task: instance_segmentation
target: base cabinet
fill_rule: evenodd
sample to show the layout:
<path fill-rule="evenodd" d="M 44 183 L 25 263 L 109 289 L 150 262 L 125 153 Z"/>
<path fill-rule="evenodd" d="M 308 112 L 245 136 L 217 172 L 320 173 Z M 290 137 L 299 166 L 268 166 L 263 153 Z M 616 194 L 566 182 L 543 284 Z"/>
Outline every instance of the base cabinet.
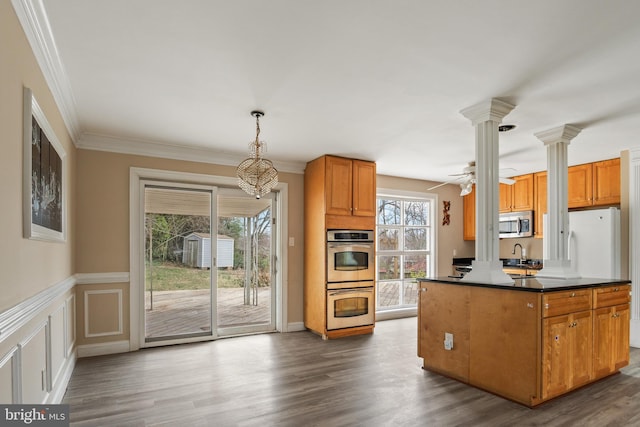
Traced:
<path fill-rule="evenodd" d="M 630 311 L 629 304 L 619 305 L 621 306 L 605 307 L 594 310 L 594 372 L 597 377 L 603 377 L 618 371 L 622 367 L 627 365 L 629 361 L 629 341 Z"/>
<path fill-rule="evenodd" d="M 423 358 L 423 367 L 531 407 L 612 374 L 629 363 L 630 285 L 603 286 L 565 291 L 532 292 L 470 285 L 451 284 L 420 279 L 418 315 L 418 356 Z M 447 337 L 452 339 L 447 345 Z"/>
<path fill-rule="evenodd" d="M 542 396 L 544 400 L 563 394 L 570 390 L 588 383 L 592 378 L 592 314 L 590 310 L 565 315 L 552 317 L 544 319 L 543 334 L 543 363 Z"/>

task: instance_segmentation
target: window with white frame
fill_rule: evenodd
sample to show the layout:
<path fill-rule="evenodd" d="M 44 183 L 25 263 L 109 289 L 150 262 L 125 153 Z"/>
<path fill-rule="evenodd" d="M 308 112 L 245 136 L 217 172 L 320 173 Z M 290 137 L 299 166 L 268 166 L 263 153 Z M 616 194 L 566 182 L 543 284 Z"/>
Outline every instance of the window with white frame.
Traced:
<path fill-rule="evenodd" d="M 435 197 L 414 197 L 378 195 L 377 200 L 376 233 L 376 293 L 377 297 L 376 310 L 381 311 L 394 309 L 416 307 L 418 296 L 417 279 L 432 276 L 434 271 L 434 259 L 433 254 L 435 238 L 434 227 L 435 220 L 434 216 Z"/>

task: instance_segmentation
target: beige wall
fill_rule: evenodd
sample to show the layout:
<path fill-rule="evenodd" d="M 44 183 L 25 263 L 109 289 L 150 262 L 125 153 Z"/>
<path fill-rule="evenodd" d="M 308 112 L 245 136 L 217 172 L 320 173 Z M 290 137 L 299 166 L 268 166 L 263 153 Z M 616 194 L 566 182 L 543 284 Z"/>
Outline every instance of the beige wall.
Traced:
<path fill-rule="evenodd" d="M 77 163 L 77 185 L 78 215 L 76 224 L 77 228 L 77 273 L 98 273 L 129 272 L 129 169 L 133 167 L 223 176 L 235 176 L 235 167 L 148 157 L 103 152 L 88 150 L 78 150 Z M 294 238 L 295 247 L 288 247 L 288 322 L 302 322 L 303 316 L 302 310 L 303 236 L 303 174 L 279 173 L 279 181 L 288 184 L 289 199 L 288 220 L 288 236 Z M 80 337 L 79 344 L 101 342 L 128 338 L 125 336 L 113 336 L 86 340 Z M 78 317 L 82 318 L 83 314 L 79 307 Z M 103 319 L 109 323 L 113 319 Z"/>
<path fill-rule="evenodd" d="M 0 72 L 0 142 L 2 150 L 0 157 L 0 194 L 2 198 L 2 209 L 0 226 L 0 312 L 67 278 L 74 273 L 75 205 L 74 169 L 76 152 L 62 119 L 11 4 L 9 0 L 2 0 L 0 4 L 0 54 L 1 61 Z M 65 177 L 68 185 L 67 202 L 67 243 L 42 242 L 23 238 L 22 219 L 23 124 L 23 85 L 31 88 L 48 121 L 67 154 L 67 169 Z"/>

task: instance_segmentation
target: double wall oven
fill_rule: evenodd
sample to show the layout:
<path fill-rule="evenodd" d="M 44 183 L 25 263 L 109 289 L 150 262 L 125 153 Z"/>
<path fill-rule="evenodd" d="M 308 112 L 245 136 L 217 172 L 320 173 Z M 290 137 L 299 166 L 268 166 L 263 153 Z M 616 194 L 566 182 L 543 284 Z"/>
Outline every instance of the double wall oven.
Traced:
<path fill-rule="evenodd" d="M 374 282 L 375 278 L 374 247 L 374 232 L 370 230 L 328 230 L 327 235 L 327 330 L 373 325 L 375 321 L 375 301 Z"/>

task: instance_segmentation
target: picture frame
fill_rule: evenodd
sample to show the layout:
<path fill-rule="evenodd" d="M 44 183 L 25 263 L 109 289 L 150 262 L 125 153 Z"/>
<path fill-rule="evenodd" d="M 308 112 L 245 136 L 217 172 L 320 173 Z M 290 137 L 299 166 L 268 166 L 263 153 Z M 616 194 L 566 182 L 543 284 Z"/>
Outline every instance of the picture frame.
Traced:
<path fill-rule="evenodd" d="M 66 182 L 66 153 L 62 145 L 57 138 L 42 109 L 37 102 L 31 90 L 25 86 L 24 90 L 23 135 L 23 230 L 24 237 L 29 239 L 62 242 L 66 242 L 66 199 L 67 195 Z"/>

